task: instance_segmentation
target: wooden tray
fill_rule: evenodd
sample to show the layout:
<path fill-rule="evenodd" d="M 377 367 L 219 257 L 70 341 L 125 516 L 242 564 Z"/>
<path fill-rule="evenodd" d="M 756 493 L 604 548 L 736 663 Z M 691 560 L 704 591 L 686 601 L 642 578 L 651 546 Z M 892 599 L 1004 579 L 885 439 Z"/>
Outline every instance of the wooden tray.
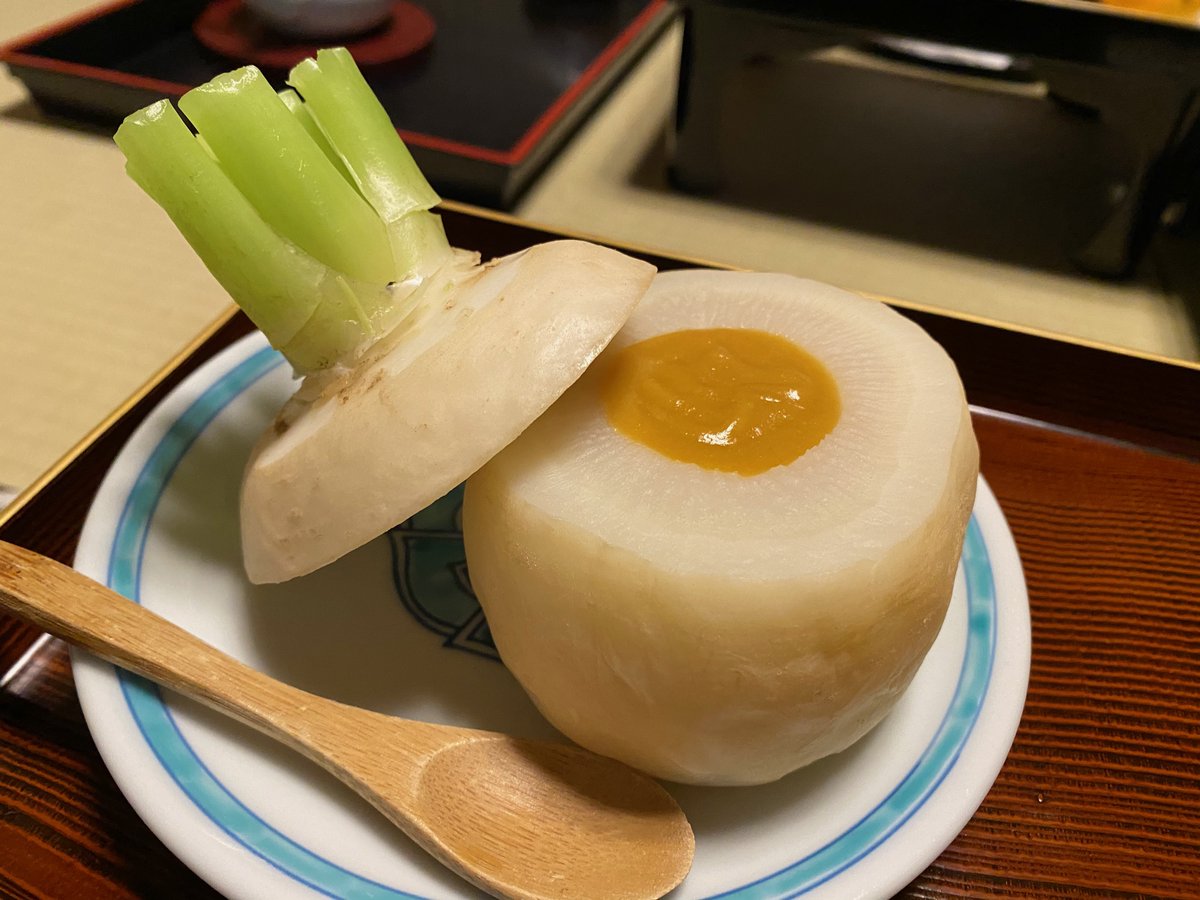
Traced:
<path fill-rule="evenodd" d="M 1033 624 L 1033 658 L 1026 713 L 1007 762 L 976 816 L 937 861 L 901 893 L 906 897 L 1197 897 L 1200 883 L 1200 453 L 1200 369 L 1112 352 L 897 305 L 942 343 L 957 361 L 974 408 L 985 476 L 1000 500 L 1018 544 L 1028 582 Z M 121 796 L 98 756 L 79 712 L 65 646 L 13 621 L 0 620 L 0 895 L 28 897 L 214 897 L 213 892 L 158 843 Z M 168 391 L 201 362 L 251 327 L 231 311 L 0 516 L 0 537 L 70 562 L 84 514 L 107 467 L 135 426 Z M 552 236 L 508 218 L 450 205 L 444 215 L 451 240 L 495 256 Z M 685 262 L 638 253 L 665 269 Z"/>

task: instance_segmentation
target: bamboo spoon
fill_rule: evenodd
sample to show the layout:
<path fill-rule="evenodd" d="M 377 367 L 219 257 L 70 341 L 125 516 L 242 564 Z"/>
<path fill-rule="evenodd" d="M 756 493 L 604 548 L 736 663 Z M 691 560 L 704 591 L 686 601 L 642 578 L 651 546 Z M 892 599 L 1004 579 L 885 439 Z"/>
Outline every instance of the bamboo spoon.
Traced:
<path fill-rule="evenodd" d="M 366 799 L 441 863 L 490 893 L 511 898 L 651 898 L 666 894 L 686 877 L 694 852 L 693 832 L 678 805 L 658 783 L 624 765 L 573 746 L 519 739 L 496 733 L 410 721 L 340 704 L 282 684 L 218 651 L 174 625 L 68 567 L 15 545 L 0 542 L 0 605 L 44 629 L 133 672 L 204 703 L 284 743 L 330 771 Z"/>

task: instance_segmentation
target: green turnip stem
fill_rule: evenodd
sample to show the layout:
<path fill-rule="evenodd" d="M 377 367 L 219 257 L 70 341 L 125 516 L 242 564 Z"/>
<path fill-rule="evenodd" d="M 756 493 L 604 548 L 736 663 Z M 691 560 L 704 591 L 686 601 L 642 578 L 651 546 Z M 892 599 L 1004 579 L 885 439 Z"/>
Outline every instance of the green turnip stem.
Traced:
<path fill-rule="evenodd" d="M 392 251 L 397 269 L 403 271 L 403 278 L 427 274 L 444 262 L 448 246 L 438 218 L 426 212 L 440 201 L 437 195 L 425 179 L 382 106 L 345 48 L 319 50 L 315 58 L 305 59 L 292 69 L 287 81 L 303 95 L 304 105 L 343 161 L 357 189 L 392 231 Z"/>
<path fill-rule="evenodd" d="M 197 129 L 230 179 L 273 229 L 319 261 L 350 276 L 366 281 L 389 281 L 392 271 L 387 235 L 383 223 L 355 189 L 340 174 L 257 69 L 244 68 L 220 76 L 182 96 L 178 106 Z M 339 223 L 336 230 L 330 228 L 326 218 Z"/>
<path fill-rule="evenodd" d="M 160 101 L 126 118 L 115 139 L 127 158 L 127 172 L 144 191 L 169 213 L 176 226 L 230 295 L 277 346 L 285 345 L 300 332 L 322 301 L 321 292 L 329 269 L 305 254 L 272 230 L 213 158 L 195 138 L 168 101 Z"/>
<path fill-rule="evenodd" d="M 353 179 L 341 158 L 327 139 L 301 97 L 293 90 L 289 88 L 277 92 L 280 98 L 310 136 L 346 181 L 353 184 Z"/>
<path fill-rule="evenodd" d="M 348 51 L 342 48 L 318 51 L 316 58 L 305 59 L 292 69 L 287 82 L 303 96 L 305 104 L 345 163 L 361 193 L 385 222 L 393 222 L 413 212 L 430 209 L 440 200 L 425 180 L 407 148 L 399 138 L 386 112 L 362 76 Z"/>
<path fill-rule="evenodd" d="M 185 94 L 178 104 L 199 132 L 195 136 L 167 101 L 160 101 L 126 118 L 115 138 L 127 158 L 127 172 L 167 213 L 223 287 L 300 373 L 346 362 L 405 314 L 401 305 L 421 279 L 439 268 L 451 253 L 438 217 L 427 211 L 438 201 L 346 51 L 324 51 L 295 81 L 322 98 L 314 105 L 289 91 L 279 96 L 254 67 L 235 70 Z"/>

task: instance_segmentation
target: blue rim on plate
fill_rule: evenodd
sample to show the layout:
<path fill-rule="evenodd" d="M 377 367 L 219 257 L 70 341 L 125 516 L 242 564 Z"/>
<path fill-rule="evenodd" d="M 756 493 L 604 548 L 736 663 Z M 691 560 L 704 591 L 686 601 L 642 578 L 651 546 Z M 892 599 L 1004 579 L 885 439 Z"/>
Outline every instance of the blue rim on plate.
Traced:
<path fill-rule="evenodd" d="M 888 795 L 858 821 L 816 851 L 763 878 L 716 895 L 722 898 L 776 898 L 801 896 L 850 868 L 886 841 L 925 804 L 954 767 L 978 719 L 991 681 L 997 636 L 997 608 L 994 578 L 987 548 L 978 520 L 973 515 L 968 527 L 961 560 L 967 588 L 967 641 L 955 691 L 940 725 L 916 762 Z M 213 774 L 186 740 L 156 685 L 118 669 L 118 676 L 128 708 L 144 739 L 172 779 L 196 807 L 238 844 L 288 877 L 330 897 L 415 898 L 419 896 L 371 880 L 343 868 L 287 837 L 250 810 Z M 174 471 L 198 436 L 231 401 L 284 361 L 278 353 L 268 348 L 259 350 L 216 380 L 172 423 L 148 457 L 124 503 L 110 551 L 107 575 L 108 586 L 139 604 L 142 562 L 153 513 Z"/>

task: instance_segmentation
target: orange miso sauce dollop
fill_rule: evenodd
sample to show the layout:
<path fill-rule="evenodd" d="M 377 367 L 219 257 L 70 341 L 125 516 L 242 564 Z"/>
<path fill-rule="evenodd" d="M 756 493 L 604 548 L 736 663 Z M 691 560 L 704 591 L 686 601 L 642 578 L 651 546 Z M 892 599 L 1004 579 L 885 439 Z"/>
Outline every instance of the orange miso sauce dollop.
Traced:
<path fill-rule="evenodd" d="M 786 338 L 758 329 L 713 328 L 675 331 L 651 337 L 618 351 L 602 373 L 601 396 L 609 423 L 624 435 L 673 459 L 710 469 L 752 476 L 792 462 L 821 441 L 836 426 L 841 409 L 836 380 L 819 360 Z"/>

